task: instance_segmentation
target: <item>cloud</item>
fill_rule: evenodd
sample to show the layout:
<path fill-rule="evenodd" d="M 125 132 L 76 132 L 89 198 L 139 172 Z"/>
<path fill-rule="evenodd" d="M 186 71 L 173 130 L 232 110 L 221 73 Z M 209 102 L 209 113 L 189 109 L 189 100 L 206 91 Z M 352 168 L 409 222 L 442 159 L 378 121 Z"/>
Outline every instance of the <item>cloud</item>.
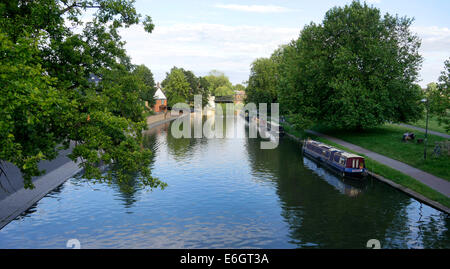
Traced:
<path fill-rule="evenodd" d="M 444 61 L 450 58 L 450 29 L 446 27 L 428 26 L 430 27 L 411 27 L 412 31 L 417 33 L 422 40 L 422 45 L 420 51 L 421 55 L 423 56 L 424 60 L 421 72 L 422 81 L 420 83 L 422 87 L 431 82 L 436 82 L 439 76 L 440 76 L 440 72 L 444 70 Z"/>
<path fill-rule="evenodd" d="M 273 5 L 247 5 L 227 4 L 216 4 L 215 7 L 218 8 L 231 10 L 238 11 L 250 12 L 261 13 L 282 13 L 291 11 L 293 10 L 284 7 Z"/>
<path fill-rule="evenodd" d="M 141 26 L 133 26 L 120 32 L 127 43 L 126 48 L 134 63 L 147 65 L 154 72 L 156 81 L 164 79 L 166 73 L 173 65 L 191 70 L 198 75 L 204 75 L 214 68 L 226 73 L 234 83 L 240 83 L 248 78 L 251 63 L 258 57 L 269 57 L 276 48 L 298 37 L 301 28 L 266 27 L 262 26 L 230 26 L 221 24 L 199 23 L 179 23 L 174 22 L 160 26 L 157 26 L 152 34 L 146 33 Z M 417 33 L 422 40 L 421 54 L 425 59 L 420 73 L 422 86 L 437 80 L 444 67 L 443 62 L 450 57 L 450 28 L 433 26 L 431 27 L 411 27 L 412 31 Z"/>
<path fill-rule="evenodd" d="M 257 26 L 230 26 L 219 24 L 197 23 L 176 23 L 169 25 L 156 27 L 152 34 L 146 34 L 140 26 L 134 26 L 121 31 L 122 37 L 127 43 L 126 48 L 134 64 L 145 64 L 154 72 L 156 80 L 161 81 L 172 66 L 177 66 L 191 70 L 197 75 L 204 75 L 214 68 L 226 73 L 234 83 L 240 83 L 248 78 L 251 63 L 258 57 L 269 57 L 278 46 L 286 43 L 293 39 L 298 37 L 300 31 L 296 28 L 269 27 Z"/>
<path fill-rule="evenodd" d="M 450 52 L 450 29 L 446 27 L 429 26 L 431 27 L 411 27 L 412 31 L 417 33 L 422 40 L 422 49 L 427 52 Z"/>

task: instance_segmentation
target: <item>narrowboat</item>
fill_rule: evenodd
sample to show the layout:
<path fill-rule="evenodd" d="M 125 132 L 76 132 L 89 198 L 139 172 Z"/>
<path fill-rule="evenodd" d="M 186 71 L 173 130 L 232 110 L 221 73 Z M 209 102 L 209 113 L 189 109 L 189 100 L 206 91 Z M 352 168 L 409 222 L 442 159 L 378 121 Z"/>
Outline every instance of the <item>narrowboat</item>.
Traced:
<path fill-rule="evenodd" d="M 354 154 L 348 153 L 339 149 L 332 147 L 323 143 L 308 139 L 304 141 L 303 150 L 304 154 L 309 156 L 325 164 L 332 169 L 338 172 L 342 176 L 360 178 L 366 176 L 368 172 L 365 166 L 365 162 L 364 157 L 359 156 Z"/>

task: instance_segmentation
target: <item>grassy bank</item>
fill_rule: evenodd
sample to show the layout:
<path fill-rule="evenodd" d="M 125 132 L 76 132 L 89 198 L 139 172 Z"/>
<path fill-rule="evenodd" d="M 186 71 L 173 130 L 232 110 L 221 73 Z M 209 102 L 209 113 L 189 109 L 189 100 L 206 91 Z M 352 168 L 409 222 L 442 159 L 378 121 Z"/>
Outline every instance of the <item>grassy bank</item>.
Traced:
<path fill-rule="evenodd" d="M 366 160 L 366 167 L 372 172 L 388 179 L 394 182 L 410 189 L 416 192 L 421 194 L 426 197 L 443 205 L 450 208 L 450 198 L 436 191 L 424 184 L 418 181 L 413 178 L 385 165 L 375 161 L 371 159 L 366 156 L 362 155 Z M 340 149 L 360 155 L 360 154 L 328 140 L 311 134 L 307 134 L 303 131 L 297 130 L 293 128 L 286 124 L 283 124 L 283 126 L 288 133 L 302 139 L 309 137 L 312 139 L 328 144 Z"/>
<path fill-rule="evenodd" d="M 378 153 L 399 161 L 403 162 L 419 169 L 450 181 L 450 157 L 444 154 L 439 158 L 433 155 L 435 146 L 435 142 L 445 141 L 447 139 L 428 134 L 427 160 L 424 160 L 424 144 L 420 144 L 416 143 L 417 139 L 424 138 L 425 134 L 421 132 L 397 125 L 386 124 L 386 125 L 361 131 L 345 130 L 335 129 L 323 126 L 314 126 L 313 130 L 335 137 Z M 401 141 L 402 135 L 407 132 L 413 132 L 416 136 L 416 141 L 406 143 Z"/>
<path fill-rule="evenodd" d="M 446 134 L 450 134 L 450 133 L 446 131 L 446 129 L 442 126 L 440 126 L 438 120 L 432 117 L 430 117 L 428 123 L 428 129 L 434 131 Z M 416 122 L 412 122 L 408 123 L 408 124 L 422 128 L 426 129 L 426 120 L 424 119 L 422 119 Z"/>

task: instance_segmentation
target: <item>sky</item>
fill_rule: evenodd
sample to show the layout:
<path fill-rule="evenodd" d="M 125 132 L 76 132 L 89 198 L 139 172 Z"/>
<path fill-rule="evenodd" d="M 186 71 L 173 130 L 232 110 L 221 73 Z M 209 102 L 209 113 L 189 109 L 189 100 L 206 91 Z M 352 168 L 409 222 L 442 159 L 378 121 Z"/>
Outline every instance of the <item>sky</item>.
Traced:
<path fill-rule="evenodd" d="M 205 76 L 212 70 L 222 71 L 228 76 L 233 84 L 242 83 L 248 80 L 251 63 L 257 58 L 270 56 L 274 50 L 292 40 L 297 39 L 302 28 L 311 22 L 320 23 L 330 8 L 351 3 L 351 0 L 262 0 L 256 1 L 244 0 L 136 0 L 136 8 L 139 14 L 151 16 L 156 27 L 152 34 L 145 33 L 142 26 L 134 26 L 121 30 L 122 39 L 127 42 L 125 47 L 134 64 L 144 64 L 151 69 L 157 82 L 163 80 L 170 69 L 175 66 L 193 71 L 197 76 Z M 436 81 L 444 67 L 444 61 L 450 57 L 450 1 L 446 0 L 366 0 L 368 4 L 380 9 L 382 13 L 397 14 L 401 17 L 406 16 L 415 19 L 411 29 L 422 39 L 421 55 L 424 57 L 419 84 L 423 86 Z"/>

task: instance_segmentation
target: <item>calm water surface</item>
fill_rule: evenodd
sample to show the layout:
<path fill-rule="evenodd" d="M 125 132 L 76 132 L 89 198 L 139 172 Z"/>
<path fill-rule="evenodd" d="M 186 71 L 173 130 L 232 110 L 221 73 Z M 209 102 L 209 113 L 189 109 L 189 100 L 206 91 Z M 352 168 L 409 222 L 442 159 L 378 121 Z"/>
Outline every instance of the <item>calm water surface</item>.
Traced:
<path fill-rule="evenodd" d="M 259 139 L 176 139 L 172 137 L 167 123 L 146 133 L 146 145 L 153 150 L 152 174 L 170 185 L 164 190 L 147 191 L 134 186 L 130 192 L 122 186 L 90 183 L 80 178 L 70 179 L 0 231 L 0 248 L 65 248 L 67 240 L 75 238 L 79 240 L 82 248 L 365 248 L 368 239 L 379 239 L 383 248 L 450 248 L 450 219 L 447 215 L 419 202 L 388 186 L 370 179 L 364 182 L 344 181 L 301 155 L 301 145 L 285 137 L 275 150 L 261 150 Z M 238 132 L 247 132 L 242 124 L 236 128 Z"/>

